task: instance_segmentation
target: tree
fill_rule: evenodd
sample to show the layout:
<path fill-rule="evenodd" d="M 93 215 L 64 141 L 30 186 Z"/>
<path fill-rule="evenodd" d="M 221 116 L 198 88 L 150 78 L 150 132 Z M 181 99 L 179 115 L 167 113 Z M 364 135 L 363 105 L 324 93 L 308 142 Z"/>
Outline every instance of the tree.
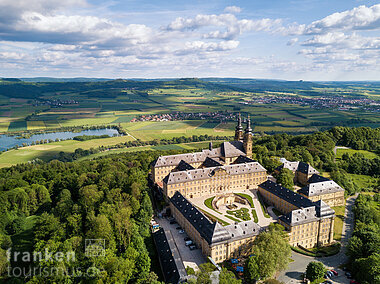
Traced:
<path fill-rule="evenodd" d="M 255 256 L 250 256 L 247 260 L 245 266 L 245 277 L 247 282 L 250 283 L 256 283 L 254 282 L 260 279 L 260 269 L 257 261 L 257 257 Z"/>
<path fill-rule="evenodd" d="M 219 275 L 219 284 L 240 284 L 243 282 L 240 280 L 236 279 L 236 278 L 233 272 L 229 271 L 225 268 L 223 266 L 222 270 Z"/>
<path fill-rule="evenodd" d="M 326 268 L 324 266 L 321 262 L 313 261 L 309 263 L 306 269 L 306 278 L 310 280 L 310 281 L 314 281 L 320 278 L 323 278 L 326 272 Z"/>
<path fill-rule="evenodd" d="M 274 279 L 268 279 L 264 281 L 264 284 L 283 284 L 285 283 L 278 280 Z"/>
<path fill-rule="evenodd" d="M 210 278 L 211 272 L 214 271 L 215 268 L 213 264 L 209 263 L 204 263 L 200 265 L 199 264 L 199 269 L 196 274 L 197 278 L 197 284 L 211 284 L 212 282 Z"/>
<path fill-rule="evenodd" d="M 294 175 L 292 171 L 288 169 L 284 168 L 283 168 L 277 178 L 277 183 L 281 184 L 282 186 L 291 190 L 294 190 Z"/>
<path fill-rule="evenodd" d="M 254 241 L 250 251 L 251 254 L 254 254 L 255 258 L 254 258 L 259 268 L 259 274 L 260 278 L 264 279 L 272 276 L 276 271 L 280 271 L 286 269 L 291 255 L 291 249 L 286 237 L 286 233 L 281 225 L 272 225 L 267 232 L 263 232 L 258 235 Z"/>

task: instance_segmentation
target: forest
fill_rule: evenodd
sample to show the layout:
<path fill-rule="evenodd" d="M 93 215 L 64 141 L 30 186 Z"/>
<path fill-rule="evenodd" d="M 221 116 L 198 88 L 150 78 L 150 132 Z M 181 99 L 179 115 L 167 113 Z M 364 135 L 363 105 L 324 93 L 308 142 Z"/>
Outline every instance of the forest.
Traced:
<path fill-rule="evenodd" d="M 7 276 L 7 264 L 6 252 L 11 246 L 13 251 L 58 252 L 75 251 L 75 261 L 48 261 L 14 262 L 12 258 L 10 266 L 50 269 L 56 267 L 62 269 L 63 273 L 53 273 L 47 277 L 27 274 L 26 278 L 17 278 L 20 283 L 49 283 L 56 282 L 77 283 L 90 280 L 99 281 L 98 283 L 114 283 L 120 281 L 138 283 L 154 283 L 158 277 L 152 270 L 152 262 L 156 259 L 149 226 L 153 211 L 147 184 L 147 173 L 149 164 L 159 153 L 140 152 L 135 154 L 121 155 L 98 160 L 68 163 L 53 161 L 49 163 L 26 164 L 0 170 L 0 237 L 1 245 L 0 267 L 3 277 Z M 85 257 L 84 239 L 106 239 L 105 255 L 94 258 Z M 91 276 L 83 273 L 91 268 Z"/>
<path fill-rule="evenodd" d="M 369 195 L 360 194 L 357 199 L 354 207 L 355 219 L 355 225 L 353 235 L 350 239 L 347 252 L 350 259 L 349 266 L 350 269 L 357 280 L 364 284 L 376 283 L 380 283 L 380 194 L 376 192 L 373 196 Z"/>
<path fill-rule="evenodd" d="M 46 278 L 39 275 L 28 274 L 23 278 L 14 279 L 15 283 L 48 283 L 54 282 L 79 283 L 95 281 L 99 283 L 129 282 L 134 283 L 157 283 L 160 272 L 155 250 L 151 237 L 149 225 L 153 212 L 147 180 L 150 163 L 160 155 L 174 154 L 180 151 L 144 151 L 109 155 L 90 160 L 76 161 L 64 162 L 56 160 L 48 162 L 37 161 L 0 169 L 0 269 L 3 279 L 8 279 L 8 267 L 36 267 L 42 269 L 60 268 L 65 273 L 53 273 Z M 346 189 L 346 194 L 351 195 L 360 190 L 351 179 L 350 173 L 360 173 L 379 178 L 379 158 L 369 160 L 359 155 L 346 155 L 336 162 L 333 150 L 335 145 L 350 146 L 355 141 L 361 147 L 378 153 L 380 141 L 379 129 L 338 127 L 327 131 L 304 135 L 293 135 L 283 134 L 258 136 L 254 138 L 253 156 L 270 172 L 279 165 L 278 157 L 284 157 L 289 160 L 300 160 L 310 163 L 320 171 L 329 172 L 332 178 Z M 372 239 L 378 237 L 379 214 L 368 213 L 366 198 L 373 198 L 372 207 L 378 200 L 378 193 L 373 196 L 359 196 L 356 207 L 357 220 L 353 239 L 358 242 L 351 241 L 350 245 L 355 249 L 360 249 L 364 254 L 351 253 L 351 263 L 364 263 L 364 259 L 378 263 L 378 241 Z M 7 257 L 7 250 L 12 247 L 12 251 L 57 252 L 75 252 L 75 261 L 41 260 L 20 261 L 11 259 L 9 264 Z M 86 257 L 85 239 L 106 239 L 105 254 L 96 258 Z M 369 244 L 377 243 L 370 251 L 366 245 L 367 239 Z M 369 190 L 379 192 L 379 183 Z M 191 137 L 195 140 L 202 140 L 206 137 Z M 353 169 L 352 161 L 359 165 Z M 78 157 L 84 154 L 77 150 Z M 91 274 L 83 273 L 91 269 Z"/>

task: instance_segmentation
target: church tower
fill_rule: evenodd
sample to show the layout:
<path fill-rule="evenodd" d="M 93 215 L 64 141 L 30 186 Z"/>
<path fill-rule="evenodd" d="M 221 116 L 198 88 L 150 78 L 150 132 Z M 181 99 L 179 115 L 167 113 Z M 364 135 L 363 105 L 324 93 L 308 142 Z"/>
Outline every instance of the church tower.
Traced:
<path fill-rule="evenodd" d="M 247 124 L 247 128 L 246 126 L 243 142 L 243 146 L 247 157 L 251 157 L 252 155 L 252 131 L 251 127 L 250 118 L 248 114 Z"/>
<path fill-rule="evenodd" d="M 241 116 L 239 112 L 238 121 L 238 125 L 236 126 L 235 133 L 235 141 L 242 141 L 243 139 L 243 129 L 241 121 Z"/>

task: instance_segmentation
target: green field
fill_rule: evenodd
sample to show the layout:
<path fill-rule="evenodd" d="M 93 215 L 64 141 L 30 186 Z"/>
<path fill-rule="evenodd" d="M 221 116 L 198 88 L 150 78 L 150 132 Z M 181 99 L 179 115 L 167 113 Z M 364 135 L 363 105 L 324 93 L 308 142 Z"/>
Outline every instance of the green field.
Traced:
<path fill-rule="evenodd" d="M 133 140 L 130 136 L 122 136 L 120 137 L 114 137 L 101 139 L 97 139 L 85 141 L 68 140 L 57 142 L 53 142 L 48 144 L 36 145 L 20 148 L 16 150 L 10 150 L 0 154 L 0 168 L 6 167 L 20 163 L 24 163 L 38 158 L 45 161 L 51 160 L 55 156 L 61 151 L 71 153 L 75 151 L 75 149 L 80 148 L 85 149 L 96 148 L 100 146 L 110 146 Z M 79 160 L 91 159 L 107 155 L 127 152 L 131 152 L 153 150 L 193 150 L 205 148 L 208 146 L 209 142 L 190 142 L 192 143 L 187 143 L 152 146 L 144 146 L 124 148 L 108 150 L 80 158 Z"/>
<path fill-rule="evenodd" d="M 175 121 L 153 122 L 149 121 L 141 122 L 125 123 L 121 123 L 121 126 L 130 134 L 136 138 L 143 140 L 148 141 L 156 139 L 170 139 L 174 137 L 182 136 L 189 137 L 195 135 L 205 135 L 205 134 L 217 136 L 234 136 L 234 126 L 233 124 L 226 126 L 229 128 L 221 128 L 221 123 L 212 123 L 206 122 L 199 120 L 186 120 L 184 121 Z"/>
<path fill-rule="evenodd" d="M 358 188 L 361 191 L 366 191 L 367 189 L 370 190 L 377 185 L 378 181 L 379 180 L 375 178 L 370 176 L 364 175 L 353 174 L 349 174 L 349 175 L 352 179 L 354 183 Z"/>
<path fill-rule="evenodd" d="M 363 150 L 345 149 L 337 149 L 337 151 L 336 158 L 340 160 L 343 155 L 343 154 L 347 153 L 350 155 L 352 155 L 356 153 L 359 153 L 365 155 L 363 156 L 369 159 L 378 158 L 380 156 L 375 153 L 369 151 Z"/>
<path fill-rule="evenodd" d="M 341 239 L 343 226 L 345 210 L 345 206 L 334 206 L 336 207 L 332 207 L 332 208 L 335 212 L 336 217 L 334 223 L 334 240 L 340 241 Z"/>
<path fill-rule="evenodd" d="M 62 151 L 71 153 L 75 151 L 75 149 L 80 148 L 85 149 L 96 148 L 100 146 L 115 145 L 119 143 L 125 142 L 134 140 L 129 136 L 122 136 L 118 137 L 113 137 L 109 138 L 97 139 L 85 141 L 67 140 L 58 142 L 54 142 L 46 144 L 36 145 L 25 147 L 20 148 L 16 150 L 11 150 L 4 152 L 0 154 L 0 167 L 5 167 L 13 165 L 19 163 L 24 163 L 38 158 L 42 160 L 49 160 L 60 152 Z"/>
<path fill-rule="evenodd" d="M 279 103 L 257 104 L 251 102 L 252 98 L 268 95 L 294 95 L 298 92 L 302 94 L 302 89 L 295 88 L 294 92 L 264 91 L 259 86 L 254 90 L 230 90 L 236 84 L 232 81 L 227 85 L 211 85 L 205 81 L 186 79 L 176 81 L 143 83 L 139 82 L 131 83 L 135 88 L 122 88 L 118 82 L 114 81 L 116 87 L 111 88 L 107 85 L 100 84 L 97 88 L 81 91 L 72 89 L 41 93 L 40 98 L 44 100 L 62 100 L 69 99 L 77 101 L 72 104 L 65 104 L 58 108 L 45 105 L 33 105 L 31 100 L 20 98 L 10 98 L 0 93 L 0 132 L 8 132 L 78 126 L 120 124 L 133 134 L 137 138 L 148 140 L 159 138 L 170 138 L 183 135 L 187 136 L 204 134 L 223 135 L 231 135 L 235 125 L 231 121 L 221 124 L 217 121 L 213 121 L 212 117 L 205 121 L 197 121 L 129 122 L 134 118 L 144 115 L 180 112 L 192 113 L 222 111 L 233 112 L 240 112 L 245 115 L 250 114 L 252 119 L 252 126 L 255 132 L 286 132 L 297 133 L 312 132 L 329 127 L 333 124 L 341 125 L 346 122 L 353 126 L 368 125 L 375 127 L 380 125 L 380 117 L 375 113 L 356 110 L 344 111 L 329 109 L 320 110 L 301 105 Z M 345 88 L 362 95 L 377 95 L 373 86 L 371 90 L 366 90 L 364 86 L 360 88 L 353 87 L 349 85 L 336 90 L 338 95 Z M 333 94 L 335 89 L 328 84 L 324 86 L 314 86 L 310 97 L 322 95 L 327 91 Z M 276 89 L 278 84 L 287 84 L 273 81 L 260 82 L 270 89 Z M 219 83 L 227 80 L 214 79 Z M 241 81 L 237 86 L 244 85 Z M 307 97 L 306 93 L 301 96 Z M 361 122 L 364 117 L 365 121 Z"/>
<path fill-rule="evenodd" d="M 279 96 L 286 95 L 307 97 L 324 96 L 328 91 L 330 95 L 338 94 L 345 89 L 351 90 L 351 94 L 374 96 L 379 99 L 380 87 L 374 85 L 368 90 L 365 85 L 359 87 L 341 84 L 339 89 L 330 84 L 317 84 L 305 90 L 299 87 L 294 88 L 286 82 L 268 81 L 250 81 L 248 88 L 238 89 L 246 84 L 240 80 L 216 79 L 201 80 L 195 79 L 181 79 L 172 81 L 162 81 L 138 82 L 117 80 L 101 83 L 84 83 L 79 87 L 54 83 L 46 90 L 47 83 L 18 83 L 26 90 L 37 87 L 41 89 L 41 93 L 14 93 L 15 97 L 8 95 L 14 91 L 10 85 L 2 85 L 0 80 L 0 133 L 21 133 L 26 131 L 49 130 L 66 127 L 118 125 L 135 139 L 150 141 L 157 139 L 170 139 L 181 136 L 190 137 L 194 135 L 233 136 L 236 123 L 232 116 L 240 112 L 245 118 L 249 113 L 255 133 L 308 133 L 329 128 L 334 125 L 365 126 L 380 127 L 380 118 L 378 113 L 355 110 L 345 111 L 329 109 L 315 109 L 308 106 L 285 103 L 254 103 L 255 99 L 268 95 Z M 87 149 L 94 147 L 118 144 L 117 139 L 80 142 L 61 142 L 35 146 L 12 151 L 0 155 L 0 165 L 4 166 L 32 160 L 38 157 L 47 160 L 61 151 L 72 152 L 77 148 Z M 154 121 L 140 117 L 148 115 L 182 113 L 198 113 L 225 112 L 227 119 L 216 119 L 213 114 L 204 119 L 164 121 Z M 162 145 L 156 148 L 148 146 L 143 149 L 192 149 L 191 146 Z M 43 102 L 73 100 L 57 107 Z M 366 151 L 358 151 L 367 157 L 374 158 L 376 154 Z M 337 159 L 344 153 L 354 151 L 338 149 Z"/>

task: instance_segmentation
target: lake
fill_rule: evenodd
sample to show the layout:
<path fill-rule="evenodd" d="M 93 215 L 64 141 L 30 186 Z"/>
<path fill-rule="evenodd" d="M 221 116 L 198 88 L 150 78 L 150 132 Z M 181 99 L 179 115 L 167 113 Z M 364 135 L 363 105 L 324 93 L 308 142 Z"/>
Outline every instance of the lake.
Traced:
<path fill-rule="evenodd" d="M 77 136 L 86 135 L 94 135 L 98 136 L 103 135 L 109 135 L 111 138 L 114 134 L 119 135 L 118 131 L 115 129 L 110 129 L 106 128 L 103 129 L 84 130 L 80 132 L 70 132 L 72 131 L 57 132 L 38 134 L 33 135 L 29 138 L 22 138 L 18 139 L 17 136 L 0 135 L 0 151 L 9 149 L 15 146 L 21 146 L 25 143 L 30 145 L 34 142 L 47 139 L 50 139 L 54 141 L 58 138 L 60 140 L 65 140 L 70 139 Z"/>

